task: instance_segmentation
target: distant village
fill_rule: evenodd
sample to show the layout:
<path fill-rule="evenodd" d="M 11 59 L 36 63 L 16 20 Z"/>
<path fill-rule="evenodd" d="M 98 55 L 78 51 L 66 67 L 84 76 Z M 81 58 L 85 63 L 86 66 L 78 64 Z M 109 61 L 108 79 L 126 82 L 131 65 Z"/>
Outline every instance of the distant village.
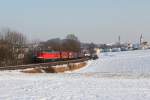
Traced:
<path fill-rule="evenodd" d="M 101 52 L 115 52 L 126 51 L 137 50 L 141 50 L 150 49 L 150 44 L 146 41 L 143 39 L 143 35 L 141 33 L 141 35 L 138 42 L 136 43 L 121 43 L 120 35 L 118 38 L 118 42 L 117 43 L 107 44 L 102 44 L 98 45 L 98 49 L 99 48 Z"/>

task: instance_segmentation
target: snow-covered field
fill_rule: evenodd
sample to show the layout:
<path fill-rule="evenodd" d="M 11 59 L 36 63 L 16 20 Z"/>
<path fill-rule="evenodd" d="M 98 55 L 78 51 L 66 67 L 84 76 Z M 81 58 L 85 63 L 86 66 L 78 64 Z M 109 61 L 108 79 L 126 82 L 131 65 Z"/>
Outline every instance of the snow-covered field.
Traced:
<path fill-rule="evenodd" d="M 89 61 L 89 63 L 86 67 L 72 73 L 56 74 L 27 74 L 16 71 L 0 71 L 0 100 L 150 100 L 150 73 L 149 75 L 150 69 L 150 50 L 142 50 L 140 51 L 133 51 L 113 53 L 105 53 L 101 54 L 99 59 L 95 61 Z"/>
<path fill-rule="evenodd" d="M 91 63 L 89 67 L 85 69 L 80 71 L 82 73 L 97 72 L 106 73 L 104 72 L 115 73 L 119 73 L 117 72 L 125 73 L 129 73 L 142 74 L 146 74 L 150 73 L 150 50 L 139 50 L 137 51 L 118 52 L 112 52 L 100 54 L 100 59 L 97 60 Z"/>

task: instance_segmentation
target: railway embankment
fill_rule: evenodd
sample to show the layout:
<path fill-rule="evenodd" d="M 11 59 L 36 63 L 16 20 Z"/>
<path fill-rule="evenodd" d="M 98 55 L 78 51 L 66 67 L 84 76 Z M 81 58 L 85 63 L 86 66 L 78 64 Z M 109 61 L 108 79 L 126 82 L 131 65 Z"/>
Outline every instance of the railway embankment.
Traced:
<path fill-rule="evenodd" d="M 83 61 L 85 62 L 71 63 L 67 64 L 59 65 L 48 67 L 44 67 L 30 68 L 25 69 L 20 72 L 29 73 L 63 73 L 68 71 L 72 72 L 70 71 L 74 71 L 84 67 L 87 65 L 87 61 Z"/>
<path fill-rule="evenodd" d="M 41 69 L 45 70 L 45 68 L 48 69 L 55 70 L 54 66 L 55 67 L 59 66 L 58 67 L 58 68 L 55 69 L 57 69 L 60 67 L 61 68 L 63 68 L 65 65 L 65 68 L 68 67 L 67 69 L 69 69 L 69 66 L 71 66 L 70 70 L 71 68 L 72 70 L 72 65 L 76 64 L 75 65 L 79 63 L 83 63 L 91 59 L 89 58 L 82 58 L 80 59 L 76 59 L 64 61 L 57 61 L 53 62 L 43 63 L 32 64 L 22 65 L 10 66 L 0 67 L 0 71 L 3 70 L 19 70 L 30 69 L 34 69 L 38 70 Z"/>

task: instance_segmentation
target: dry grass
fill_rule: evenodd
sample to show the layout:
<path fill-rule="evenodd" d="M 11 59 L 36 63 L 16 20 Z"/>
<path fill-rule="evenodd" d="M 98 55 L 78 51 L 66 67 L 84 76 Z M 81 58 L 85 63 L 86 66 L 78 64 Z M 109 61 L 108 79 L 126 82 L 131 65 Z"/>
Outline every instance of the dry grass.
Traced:
<path fill-rule="evenodd" d="M 31 69 L 26 69 L 21 72 L 28 73 L 43 73 L 43 70 L 40 68 L 29 68 Z"/>
<path fill-rule="evenodd" d="M 82 62 L 82 63 L 75 64 L 71 64 L 67 67 L 69 67 L 69 70 L 67 71 L 73 71 L 81 68 L 85 66 L 86 66 L 87 63 L 86 62 Z"/>
<path fill-rule="evenodd" d="M 74 63 L 64 66 L 55 67 L 53 66 L 54 67 L 44 68 L 38 68 L 26 69 L 21 72 L 28 73 L 44 73 L 42 72 L 49 73 L 62 73 L 66 71 L 73 71 L 81 68 L 87 65 L 87 63 L 86 62 L 83 62 L 79 63 Z"/>

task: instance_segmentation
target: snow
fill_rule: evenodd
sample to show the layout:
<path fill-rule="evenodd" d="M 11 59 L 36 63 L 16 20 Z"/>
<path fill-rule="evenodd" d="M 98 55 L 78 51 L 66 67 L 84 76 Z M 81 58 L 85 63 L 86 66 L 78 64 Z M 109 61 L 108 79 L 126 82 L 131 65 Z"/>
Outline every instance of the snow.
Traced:
<path fill-rule="evenodd" d="M 72 73 L 50 74 L 43 73 L 39 74 L 30 74 L 22 73 L 18 71 L 0 71 L 0 100 L 150 100 L 150 67 L 149 69 L 150 63 L 149 61 L 150 57 L 150 50 L 142 50 L 140 51 L 134 51 L 109 53 L 105 53 L 101 54 L 99 59 L 94 61 L 90 61 L 86 67 Z"/>
<path fill-rule="evenodd" d="M 80 73 L 98 72 L 104 73 L 102 72 L 113 73 L 127 73 L 144 74 L 148 74 L 150 71 L 150 50 L 136 50 L 138 51 L 134 51 L 118 52 L 113 52 L 103 53 L 99 55 L 99 59 L 95 61 L 92 62 L 89 67 L 84 70 L 81 70 Z"/>

